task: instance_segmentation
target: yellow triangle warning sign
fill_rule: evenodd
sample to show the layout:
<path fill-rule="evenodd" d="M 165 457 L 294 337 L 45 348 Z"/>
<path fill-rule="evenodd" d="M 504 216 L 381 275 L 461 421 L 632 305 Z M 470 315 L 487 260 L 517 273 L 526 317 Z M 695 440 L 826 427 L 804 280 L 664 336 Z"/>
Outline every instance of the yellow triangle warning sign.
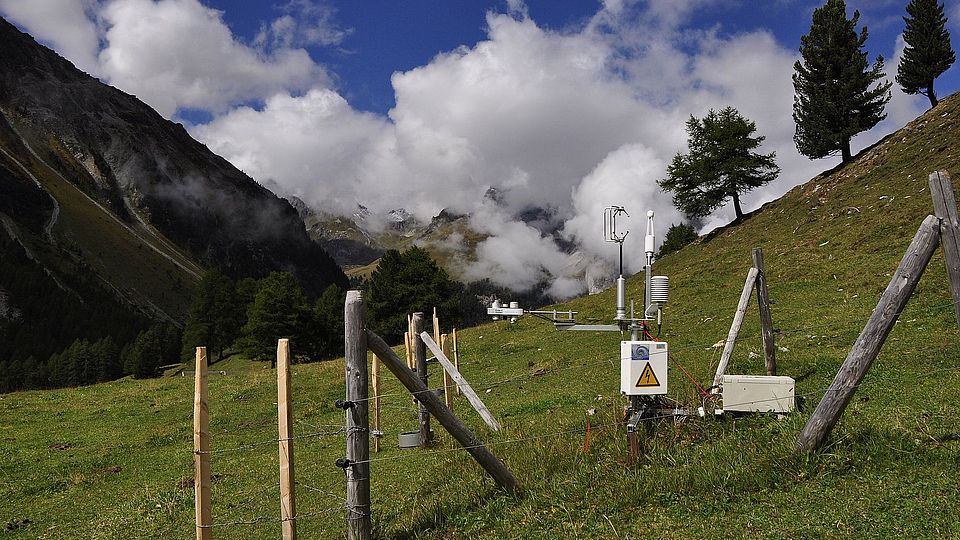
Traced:
<path fill-rule="evenodd" d="M 656 387 L 661 385 L 649 361 L 647 362 L 635 386 L 638 388 L 647 387 Z"/>

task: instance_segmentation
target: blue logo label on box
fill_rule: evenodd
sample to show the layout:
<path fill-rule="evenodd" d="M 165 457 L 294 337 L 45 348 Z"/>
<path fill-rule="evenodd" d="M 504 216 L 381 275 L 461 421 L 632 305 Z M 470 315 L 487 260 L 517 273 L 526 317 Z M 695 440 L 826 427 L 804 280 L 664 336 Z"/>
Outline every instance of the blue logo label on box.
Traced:
<path fill-rule="evenodd" d="M 633 344 L 631 347 L 631 360 L 637 361 L 644 360 L 649 360 L 650 356 L 648 347 L 646 345 Z"/>

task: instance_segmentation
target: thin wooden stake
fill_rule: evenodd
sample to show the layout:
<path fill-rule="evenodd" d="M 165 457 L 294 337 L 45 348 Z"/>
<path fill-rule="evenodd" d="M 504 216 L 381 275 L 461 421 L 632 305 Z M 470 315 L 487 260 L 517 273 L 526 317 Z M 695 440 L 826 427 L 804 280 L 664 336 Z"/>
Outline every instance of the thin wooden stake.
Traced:
<path fill-rule="evenodd" d="M 943 249 L 947 272 L 951 288 L 958 328 L 960 328 L 960 218 L 958 218 L 957 204 L 950 175 L 947 171 L 936 171 L 929 175 L 930 190 L 933 202 L 935 216 L 941 219 L 940 228 L 941 244 Z"/>
<path fill-rule="evenodd" d="M 734 350 L 734 345 L 742 323 L 756 279 L 758 273 L 757 269 L 752 267 L 749 271 L 739 301 L 738 305 L 724 348 L 716 373 L 713 384 L 717 386 L 722 383 L 722 379 Z"/>
<path fill-rule="evenodd" d="M 371 350 L 380 357 L 384 363 L 404 386 L 435 416 L 440 423 L 484 469 L 495 481 L 499 486 L 512 493 L 518 489 L 517 479 L 509 469 L 493 454 L 485 446 L 428 388 L 413 372 L 405 368 L 401 360 L 385 342 L 373 332 L 367 330 L 367 343 Z"/>
<path fill-rule="evenodd" d="M 366 334 L 364 330 L 364 310 L 362 292 L 355 290 L 347 291 L 345 306 L 345 359 L 346 399 L 348 403 L 346 410 L 346 458 L 349 462 L 345 468 L 347 488 L 346 493 L 346 540 L 369 540 L 372 536 L 370 493 L 368 394 L 367 352 Z"/>
<path fill-rule="evenodd" d="M 428 381 L 428 372 L 426 360 L 426 349 L 422 340 L 418 338 L 423 328 L 423 318 L 424 316 L 422 312 L 417 312 L 413 314 L 411 340 L 413 346 L 417 374 L 424 388 L 429 388 Z M 429 447 L 431 442 L 430 425 L 430 412 L 424 403 L 423 396 L 417 394 L 413 395 L 418 402 L 420 442 L 420 447 L 425 448 Z"/>
<path fill-rule="evenodd" d="M 290 394 L 290 352 L 288 339 L 278 339 L 277 356 L 278 414 L 280 487 L 281 505 L 282 540 L 296 540 L 296 512 L 293 437 L 293 411 Z"/>
<path fill-rule="evenodd" d="M 444 369 L 443 374 L 444 394 L 446 406 L 452 410 L 453 406 L 453 384 L 449 372 Z M 445 356 L 449 357 L 447 338 L 447 334 L 440 334 L 440 348 Z"/>
<path fill-rule="evenodd" d="M 373 438 L 374 452 L 380 453 L 380 435 L 381 431 L 380 420 L 380 414 L 381 402 L 380 397 L 381 393 L 380 388 L 381 383 L 380 376 L 380 360 L 376 355 L 372 355 L 372 373 L 373 395 L 374 395 L 373 402 L 374 409 L 373 414 L 373 430 L 378 434 Z"/>
<path fill-rule="evenodd" d="M 443 350 L 425 332 L 420 335 L 429 349 L 434 353 L 446 372 L 450 374 L 460 388 L 462 388 L 468 400 L 483 419 L 493 431 L 498 431 L 502 428 L 485 405 L 463 376 L 450 361 Z"/>
<path fill-rule="evenodd" d="M 207 368 L 207 352 L 205 347 L 197 347 L 195 357 L 194 435 L 194 471 L 196 534 L 197 540 L 212 540 L 211 474 L 210 468 Z"/>
<path fill-rule="evenodd" d="M 756 285 L 757 297 L 760 315 L 762 340 L 764 350 L 766 373 L 770 376 L 776 376 L 776 348 L 774 338 L 774 333 L 768 291 L 765 275 L 763 252 L 761 248 L 753 248 L 752 253 L 754 267 L 758 270 Z"/>
<path fill-rule="evenodd" d="M 801 433 L 796 446 L 797 452 L 807 452 L 819 449 L 839 419 L 878 354 L 887 337 L 907 303 L 939 243 L 940 220 L 934 216 L 928 216 L 922 223 L 865 327 L 854 344 L 834 380 Z"/>
<path fill-rule="evenodd" d="M 453 359 L 455 368 L 459 373 L 460 369 L 460 365 L 459 352 L 457 330 L 455 327 L 452 331 Z M 457 394 L 460 396 L 462 392 L 459 384 L 456 389 Z"/>

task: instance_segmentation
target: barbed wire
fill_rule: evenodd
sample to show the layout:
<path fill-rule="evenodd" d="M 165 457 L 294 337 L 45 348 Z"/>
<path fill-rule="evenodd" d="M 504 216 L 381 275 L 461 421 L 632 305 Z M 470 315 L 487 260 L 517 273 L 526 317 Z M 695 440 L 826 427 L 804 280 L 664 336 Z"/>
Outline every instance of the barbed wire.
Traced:
<path fill-rule="evenodd" d="M 206 451 L 194 450 L 193 453 L 198 455 L 227 453 L 251 450 L 262 446 L 271 445 L 275 445 L 281 442 L 316 438 L 321 437 L 334 436 L 346 433 L 345 427 L 334 431 L 329 431 L 317 432 L 304 435 L 297 435 L 285 438 L 275 438 L 246 444 L 230 448 L 210 450 Z"/>
<path fill-rule="evenodd" d="M 281 518 L 266 515 L 231 521 L 219 522 L 203 525 L 196 525 L 196 528 L 205 529 L 209 529 L 236 526 L 244 526 L 257 525 L 265 523 L 283 523 L 289 521 L 300 521 L 321 515 L 348 510 L 346 504 L 317 511 L 305 513 L 299 513 L 295 516 L 287 518 Z"/>

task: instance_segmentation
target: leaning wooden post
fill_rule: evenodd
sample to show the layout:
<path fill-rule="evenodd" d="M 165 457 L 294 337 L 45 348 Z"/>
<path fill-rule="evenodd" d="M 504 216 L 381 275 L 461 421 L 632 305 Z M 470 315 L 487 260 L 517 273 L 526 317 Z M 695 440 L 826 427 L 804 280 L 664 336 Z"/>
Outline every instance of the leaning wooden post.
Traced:
<path fill-rule="evenodd" d="M 455 327 L 452 331 L 452 336 L 453 358 L 454 365 L 458 372 L 460 371 L 459 352 L 458 342 L 457 335 L 457 330 Z M 461 389 L 458 384 L 456 391 L 458 395 L 461 395 Z"/>
<path fill-rule="evenodd" d="M 921 225 L 864 329 L 856 341 L 830 387 L 826 392 L 798 439 L 796 451 L 815 451 L 821 446 L 840 417 L 878 354 L 885 340 L 904 308 L 938 245 L 939 219 L 934 216 L 928 216 Z"/>
<path fill-rule="evenodd" d="M 934 209 L 934 215 L 941 219 L 940 228 L 941 244 L 943 249 L 947 272 L 949 279 L 958 327 L 960 329 L 960 221 L 958 217 L 957 204 L 950 176 L 947 171 L 937 171 L 929 174 L 929 183 Z"/>
<path fill-rule="evenodd" d="M 293 428 L 293 412 L 290 394 L 290 352 L 288 339 L 279 339 L 277 350 L 278 427 L 281 511 L 282 533 L 283 540 L 296 540 L 296 533 L 295 474 L 294 469 Z"/>
<path fill-rule="evenodd" d="M 442 366 L 445 372 L 449 373 L 456 383 L 458 388 L 462 388 L 469 402 L 480 415 L 490 428 L 497 432 L 502 428 L 485 405 L 463 376 L 450 361 L 445 351 L 433 341 L 427 333 L 423 332 L 421 337 L 428 348 L 435 354 L 438 361 Z"/>
<path fill-rule="evenodd" d="M 355 290 L 347 292 L 345 307 L 345 354 L 346 400 L 342 405 L 346 411 L 346 462 L 341 463 L 345 471 L 347 484 L 346 497 L 346 539 L 351 540 L 368 540 L 372 533 L 371 520 L 369 446 L 367 350 L 362 292 Z"/>
<path fill-rule="evenodd" d="M 421 312 L 415 312 L 412 318 L 412 327 L 413 331 L 410 336 L 413 347 L 416 369 L 419 379 L 425 388 L 429 388 L 428 383 L 428 375 L 426 359 L 426 349 L 424 343 L 418 336 L 423 330 L 423 322 L 424 314 Z M 425 405 L 421 395 L 415 393 L 414 396 L 418 402 L 419 417 L 420 447 L 425 448 L 430 445 L 430 413 L 428 409 Z"/>
<path fill-rule="evenodd" d="M 734 318 L 722 353 L 720 362 L 717 369 L 713 384 L 717 386 L 721 384 L 725 372 L 733 352 L 736 339 L 738 335 L 758 273 L 757 269 L 752 267 L 749 271 L 745 282 Z"/>
<path fill-rule="evenodd" d="M 452 410 L 453 406 L 453 384 L 449 373 L 445 370 L 443 370 L 444 397 L 446 406 Z M 449 358 L 449 352 L 448 338 L 447 334 L 441 334 L 439 343 L 441 351 Z"/>
<path fill-rule="evenodd" d="M 374 452 L 380 453 L 380 441 L 381 436 L 380 415 L 381 404 L 380 393 L 381 395 L 380 387 L 381 383 L 380 376 L 380 364 L 379 357 L 372 355 L 372 367 L 373 401 L 373 423 L 374 437 L 373 442 L 374 448 Z"/>
<path fill-rule="evenodd" d="M 756 284 L 757 297 L 760 315 L 762 340 L 764 351 L 766 371 L 769 376 L 776 376 L 776 350 L 767 284 L 765 276 L 763 253 L 761 248 L 753 248 L 752 253 L 754 268 L 758 269 Z"/>
<path fill-rule="evenodd" d="M 518 488 L 518 481 L 511 471 L 494 455 L 486 447 L 459 419 L 456 415 L 443 404 L 412 371 L 406 369 L 399 357 L 393 351 L 378 335 L 367 330 L 367 343 L 371 350 L 380 357 L 384 363 L 404 386 L 414 395 L 419 397 L 420 401 L 436 418 L 445 429 L 459 442 L 496 482 L 500 486 L 511 493 Z"/>
<path fill-rule="evenodd" d="M 195 386 L 194 409 L 194 471 L 196 534 L 197 540 L 207 540 L 212 539 L 211 476 L 210 469 L 209 438 L 207 367 L 207 352 L 205 347 L 197 347 L 195 358 Z"/>

